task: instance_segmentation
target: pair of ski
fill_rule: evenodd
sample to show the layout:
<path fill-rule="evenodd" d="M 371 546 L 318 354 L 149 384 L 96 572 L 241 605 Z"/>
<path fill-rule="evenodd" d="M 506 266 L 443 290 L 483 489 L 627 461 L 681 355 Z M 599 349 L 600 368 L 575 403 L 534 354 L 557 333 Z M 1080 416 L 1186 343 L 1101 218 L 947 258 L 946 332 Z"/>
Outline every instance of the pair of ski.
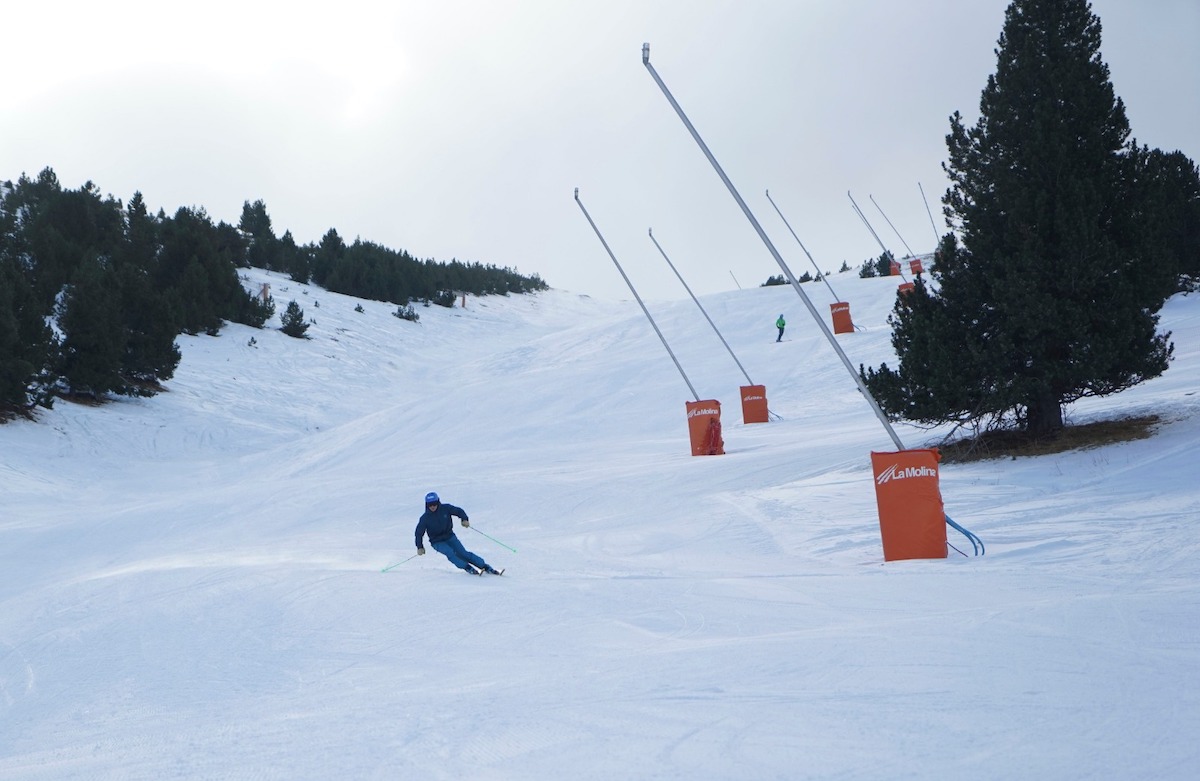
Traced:
<path fill-rule="evenodd" d="M 481 569 L 474 569 L 468 572 L 476 575 L 481 576 L 485 574 L 490 574 L 500 576 L 504 574 L 505 570 L 503 568 L 498 570 L 494 570 L 494 569 L 490 571 Z"/>

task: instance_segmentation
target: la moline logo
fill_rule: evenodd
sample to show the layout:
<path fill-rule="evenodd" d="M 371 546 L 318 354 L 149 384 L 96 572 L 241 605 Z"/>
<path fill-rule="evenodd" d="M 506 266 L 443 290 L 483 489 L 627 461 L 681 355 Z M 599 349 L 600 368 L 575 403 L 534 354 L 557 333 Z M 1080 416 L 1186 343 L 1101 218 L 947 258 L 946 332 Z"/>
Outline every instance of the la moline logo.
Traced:
<path fill-rule="evenodd" d="M 937 478 L 937 469 L 926 466 L 917 466 L 901 467 L 897 464 L 892 464 L 877 475 L 875 479 L 878 485 L 883 485 L 894 479 L 899 480 L 914 478 Z"/>

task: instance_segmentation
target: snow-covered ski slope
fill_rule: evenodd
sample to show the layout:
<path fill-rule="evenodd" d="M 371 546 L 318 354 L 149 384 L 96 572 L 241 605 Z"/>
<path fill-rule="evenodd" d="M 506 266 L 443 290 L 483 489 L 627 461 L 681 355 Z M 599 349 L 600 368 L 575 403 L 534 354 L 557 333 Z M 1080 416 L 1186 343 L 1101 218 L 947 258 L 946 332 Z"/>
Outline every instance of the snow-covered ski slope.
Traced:
<path fill-rule="evenodd" d="M 1152 439 L 1039 458 L 944 466 L 940 482 L 948 513 L 987 543 L 986 557 L 883 563 L 869 455 L 894 445 L 790 287 L 753 288 L 701 298 L 780 421 L 742 425 L 738 389 L 746 380 L 690 299 L 646 302 L 700 395 L 722 401 L 726 456 L 690 457 L 684 406 L 691 394 L 634 301 L 600 301 L 570 292 L 467 299 L 466 308 L 419 307 L 419 324 L 394 318 L 395 305 L 358 301 L 250 270 L 248 288 L 269 280 L 280 311 L 294 298 L 314 321 L 307 341 L 230 324 L 219 337 L 180 337 L 184 359 L 165 394 L 96 408 L 60 403 L 38 421 L 0 425 L 0 779 L 652 779 L 1193 778 L 1200 755 L 1200 345 L 1200 296 L 1175 297 L 1162 312 L 1177 349 L 1168 373 L 1122 395 L 1075 404 L 1072 421 L 1157 412 L 1165 421 Z M 435 552 L 381 573 L 414 552 L 413 529 L 428 490 L 469 511 L 473 526 L 458 535 L 506 577 L 468 578 Z M 830 278 L 861 330 L 837 337 L 855 366 L 892 358 L 887 323 L 897 279 L 860 279 L 849 273 Z M 938 434 L 899 425 L 906 447 L 930 445 Z M 826 318 L 832 298 L 821 282 L 803 286 Z M 775 318 L 783 312 L 789 340 L 776 345 Z"/>

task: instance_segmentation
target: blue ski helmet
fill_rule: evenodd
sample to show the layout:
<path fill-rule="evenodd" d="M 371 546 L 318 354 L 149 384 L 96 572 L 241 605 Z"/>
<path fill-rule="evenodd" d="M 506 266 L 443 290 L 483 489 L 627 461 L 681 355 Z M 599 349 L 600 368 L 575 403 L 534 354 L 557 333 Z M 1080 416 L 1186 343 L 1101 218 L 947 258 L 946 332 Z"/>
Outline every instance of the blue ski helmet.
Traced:
<path fill-rule="evenodd" d="M 438 494 L 435 492 L 428 492 L 425 497 L 425 505 L 434 504 L 440 504 L 440 500 Z"/>

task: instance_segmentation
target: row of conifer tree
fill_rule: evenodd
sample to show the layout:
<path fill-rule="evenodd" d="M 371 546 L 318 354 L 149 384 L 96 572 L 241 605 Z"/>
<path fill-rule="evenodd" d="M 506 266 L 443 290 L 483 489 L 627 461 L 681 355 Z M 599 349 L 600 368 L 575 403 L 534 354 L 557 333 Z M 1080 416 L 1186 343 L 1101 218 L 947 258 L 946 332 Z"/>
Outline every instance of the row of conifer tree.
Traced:
<path fill-rule="evenodd" d="M 22 175 L 17 181 L 0 183 L 0 421 L 48 405 L 61 396 L 101 399 L 110 394 L 153 395 L 174 373 L 182 356 L 175 340 L 180 333 L 217 335 L 227 321 L 262 328 L 275 313 L 274 303 L 244 289 L 237 269 L 255 266 L 285 273 L 298 283 L 314 282 L 332 291 L 406 306 L 413 300 L 451 305 L 457 294 L 521 294 L 548 288 L 540 278 L 485 264 L 418 260 L 407 253 L 358 239 L 348 246 L 332 229 L 316 244 L 298 246 L 289 232 L 276 238 L 264 202 L 245 203 L 239 226 L 213 221 L 202 207 L 180 207 L 173 216 L 149 213 L 142 195 L 136 192 L 126 205 L 89 182 L 78 189 L 63 188 L 53 170 L 47 167 L 34 178 Z"/>

